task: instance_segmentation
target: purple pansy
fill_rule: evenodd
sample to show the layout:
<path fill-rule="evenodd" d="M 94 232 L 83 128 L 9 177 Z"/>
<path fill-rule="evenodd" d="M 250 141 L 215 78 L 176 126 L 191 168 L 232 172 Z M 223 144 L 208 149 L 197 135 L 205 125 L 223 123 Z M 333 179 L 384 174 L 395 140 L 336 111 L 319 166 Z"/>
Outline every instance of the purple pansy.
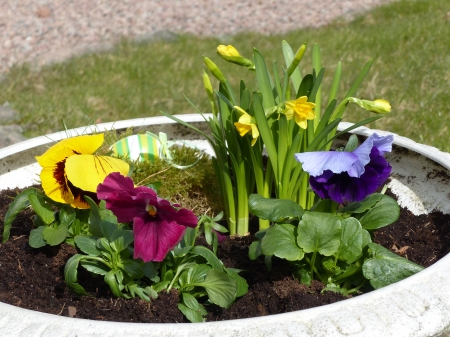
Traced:
<path fill-rule="evenodd" d="M 181 239 L 187 227 L 193 228 L 197 226 L 198 220 L 191 210 L 182 208 L 178 209 L 178 204 L 172 204 L 166 200 L 158 197 L 155 191 L 145 186 L 135 187 L 131 178 L 125 177 L 118 173 L 111 173 L 105 179 L 103 183 L 98 186 L 97 191 L 97 197 L 102 200 L 106 200 L 106 208 L 112 211 L 120 222 L 126 222 L 133 221 L 134 245 L 134 258 L 141 258 L 144 262 L 153 261 L 162 261 L 166 255 Z"/>
<path fill-rule="evenodd" d="M 374 134 L 369 137 L 357 148 L 353 152 L 337 151 L 326 151 L 299 153 L 294 155 L 298 161 L 302 163 L 303 170 L 310 174 L 310 186 L 317 195 L 324 199 L 330 199 L 338 203 L 344 203 L 356 201 L 360 201 L 377 190 L 387 179 L 392 169 L 390 165 L 384 157 L 384 153 L 392 151 L 393 135 L 381 136 Z"/>

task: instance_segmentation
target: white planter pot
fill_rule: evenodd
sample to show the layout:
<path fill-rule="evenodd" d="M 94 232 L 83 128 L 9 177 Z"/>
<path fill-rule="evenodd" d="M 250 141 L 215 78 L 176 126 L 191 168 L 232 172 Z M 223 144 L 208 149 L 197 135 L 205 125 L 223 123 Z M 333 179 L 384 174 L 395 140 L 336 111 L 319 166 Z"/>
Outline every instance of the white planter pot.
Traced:
<path fill-rule="evenodd" d="M 433 336 L 450 334 L 450 254 L 428 268 L 400 282 L 358 297 L 317 308 L 263 317 L 229 321 L 188 324 L 156 324 L 107 322 L 63 317 L 37 312 L 0 303 L 0 336 L 45 337 L 83 337 L 92 336 L 113 337 L 184 336 L 188 337 L 203 336 L 394 336 Z M 450 204 L 448 200 L 449 186 L 439 179 L 430 179 L 431 175 L 437 178 L 439 171 L 446 175 L 450 169 L 450 155 L 428 146 L 421 145 L 403 137 L 395 136 L 393 143 L 401 147 L 386 156 L 393 167 L 391 190 L 398 195 L 401 206 L 406 206 L 417 215 L 437 210 L 450 214 Z M 34 157 L 43 153 L 48 145 L 67 136 L 65 131 L 25 141 L 0 150 L 0 189 L 11 187 L 25 187 L 37 182 L 40 169 Z M 71 135 L 129 127 L 143 127 L 154 132 L 166 132 L 169 137 L 194 140 L 198 147 L 211 152 L 209 144 L 191 131 L 164 117 L 155 117 L 102 124 L 90 127 L 70 130 Z M 207 127 L 200 115 L 184 115 L 179 117 L 206 131 Z M 355 133 L 367 136 L 375 132 L 382 134 L 386 133 L 359 127 Z M 341 123 L 340 130 L 349 126 Z"/>

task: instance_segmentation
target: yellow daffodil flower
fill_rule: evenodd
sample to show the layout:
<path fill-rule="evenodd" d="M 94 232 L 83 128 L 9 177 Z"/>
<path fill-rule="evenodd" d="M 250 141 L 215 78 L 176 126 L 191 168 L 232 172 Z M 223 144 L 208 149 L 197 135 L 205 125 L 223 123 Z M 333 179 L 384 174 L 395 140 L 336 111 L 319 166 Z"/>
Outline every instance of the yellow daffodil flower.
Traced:
<path fill-rule="evenodd" d="M 295 122 L 299 125 L 300 128 L 307 129 L 307 120 L 311 120 L 315 119 L 315 113 L 313 110 L 315 104 L 311 102 L 307 102 L 307 96 L 302 96 L 295 100 L 286 101 L 284 113 L 288 120 L 295 118 Z"/>
<path fill-rule="evenodd" d="M 390 112 L 391 111 L 391 107 L 390 103 L 386 100 L 382 99 L 377 99 L 373 101 L 349 97 L 347 101 L 357 104 L 361 107 L 369 111 L 381 114 L 386 114 Z"/>
<path fill-rule="evenodd" d="M 106 156 L 97 156 L 92 154 L 103 144 L 104 138 L 103 134 L 85 135 L 62 140 L 50 148 L 43 155 L 35 157 L 42 168 L 40 176 L 43 189 L 46 195 L 57 202 L 66 203 L 76 208 L 90 208 L 82 196 L 87 195 L 95 200 L 96 196 L 97 186 L 102 183 L 107 175 L 113 172 L 118 172 L 125 176 L 129 173 L 129 165 L 122 160 Z"/>
<path fill-rule="evenodd" d="M 259 135 L 259 131 L 255 122 L 254 118 L 246 112 L 241 108 L 237 106 L 234 107 L 241 115 L 238 121 L 234 123 L 235 126 L 241 137 L 245 136 L 250 130 L 251 132 L 252 138 L 253 138 L 251 143 L 252 147 L 256 142 Z"/>
<path fill-rule="evenodd" d="M 226 46 L 224 45 L 219 45 L 217 48 L 217 53 L 222 56 L 232 56 L 237 57 L 241 56 L 237 49 L 231 45 Z"/>

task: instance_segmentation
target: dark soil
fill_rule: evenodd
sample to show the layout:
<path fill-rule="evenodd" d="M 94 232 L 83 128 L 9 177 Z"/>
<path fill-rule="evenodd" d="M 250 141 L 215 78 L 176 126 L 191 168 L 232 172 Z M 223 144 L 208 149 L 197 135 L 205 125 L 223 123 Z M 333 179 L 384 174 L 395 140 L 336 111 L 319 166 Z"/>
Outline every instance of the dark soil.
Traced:
<path fill-rule="evenodd" d="M 24 211 L 13 223 L 10 241 L 0 245 L 0 301 L 24 308 L 58 315 L 90 319 L 129 322 L 187 322 L 177 307 L 178 295 L 175 290 L 169 293 L 161 292 L 158 298 L 150 303 L 140 299 L 127 300 L 113 297 L 101 277 L 94 278 L 82 268 L 79 269 L 79 281 L 91 296 L 79 297 L 69 292 L 65 285 L 63 273 L 65 263 L 70 256 L 76 253 L 76 248 L 66 244 L 56 247 L 31 248 L 28 244 L 28 235 L 32 227 L 32 212 Z M 300 284 L 292 275 L 292 271 L 287 263 L 281 260 L 274 259 L 272 272 L 267 272 L 263 259 L 251 262 L 248 258 L 248 246 L 253 239 L 250 237 L 226 240 L 219 248 L 219 256 L 226 266 L 246 270 L 241 275 L 245 277 L 249 285 L 248 293 L 236 301 L 229 310 L 210 306 L 207 321 L 224 320 L 251 317 L 294 311 L 324 305 L 346 299 L 343 295 L 331 292 L 320 293 L 324 285 L 316 281 L 309 287 Z M 425 267 L 429 266 L 450 252 L 450 216 L 437 212 L 427 215 L 415 216 L 407 210 L 402 209 L 399 221 L 392 225 L 381 229 L 375 233 L 374 241 L 410 260 Z M 8 190 L 0 193 L 0 218 L 2 220 L 12 198 L 17 194 L 16 190 Z"/>

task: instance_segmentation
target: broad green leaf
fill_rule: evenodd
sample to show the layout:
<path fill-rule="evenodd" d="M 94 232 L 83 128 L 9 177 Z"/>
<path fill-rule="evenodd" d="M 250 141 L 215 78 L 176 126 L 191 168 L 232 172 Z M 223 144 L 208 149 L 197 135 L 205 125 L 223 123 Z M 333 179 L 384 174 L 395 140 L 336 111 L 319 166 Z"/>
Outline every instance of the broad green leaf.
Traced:
<path fill-rule="evenodd" d="M 196 229 L 194 228 L 187 227 L 182 239 L 182 246 L 185 247 L 190 247 L 194 246 L 195 242 L 196 234 Z"/>
<path fill-rule="evenodd" d="M 236 281 L 231 277 L 230 277 L 223 272 L 212 269 L 207 272 L 205 280 L 201 283 L 197 284 L 199 286 L 204 287 L 208 294 L 208 296 L 211 302 L 224 308 L 228 308 L 232 303 L 234 301 L 237 290 Z"/>
<path fill-rule="evenodd" d="M 111 210 L 106 209 L 106 202 L 105 200 L 101 200 L 98 206 L 99 213 L 101 220 L 109 221 L 109 222 L 113 223 L 117 223 L 117 218 Z"/>
<path fill-rule="evenodd" d="M 29 239 L 29 243 L 31 247 L 35 248 L 39 248 L 44 246 L 47 244 L 44 239 L 42 233 L 46 226 L 41 226 L 39 227 L 34 229 L 30 231 Z"/>
<path fill-rule="evenodd" d="M 373 193 L 365 198 L 361 201 L 357 202 L 353 202 L 342 208 L 337 211 L 340 213 L 362 213 L 366 211 L 375 205 L 383 196 L 383 194 L 379 193 Z"/>
<path fill-rule="evenodd" d="M 123 270 L 133 279 L 139 279 L 143 277 L 144 276 L 144 272 L 141 264 L 135 260 L 124 260 L 123 262 L 122 260 L 123 266 Z"/>
<path fill-rule="evenodd" d="M 95 236 L 102 236 L 102 232 L 100 226 L 101 219 L 98 206 L 96 202 L 89 197 L 88 196 L 84 196 L 85 201 L 89 204 L 90 207 L 89 222 L 90 233 Z"/>
<path fill-rule="evenodd" d="M 79 254 L 75 254 L 77 255 L 72 256 L 67 262 L 64 269 L 64 274 L 65 282 L 68 288 L 73 292 L 78 295 L 82 295 L 86 294 L 86 293 L 83 287 L 78 283 L 77 276 L 77 270 L 79 263 L 83 258 L 84 260 L 84 256 Z"/>
<path fill-rule="evenodd" d="M 423 270 L 424 268 L 391 252 L 387 249 L 375 243 L 368 243 L 369 249 L 368 253 L 373 257 L 366 260 L 363 265 L 362 270 L 365 277 L 370 280 L 370 284 L 376 289 L 383 287 L 401 280 Z"/>
<path fill-rule="evenodd" d="M 166 280 L 157 283 L 151 286 L 157 292 L 159 292 L 165 289 L 169 286 L 170 282 L 171 281 Z"/>
<path fill-rule="evenodd" d="M 182 300 L 185 305 L 189 308 L 193 310 L 198 311 L 200 307 L 198 302 L 195 297 L 188 293 L 182 293 Z"/>
<path fill-rule="evenodd" d="M 174 247 L 174 252 L 175 256 L 179 257 L 183 257 L 187 255 L 185 254 L 188 254 L 192 248 L 192 246 L 189 246 L 181 248 L 177 246 L 178 247 Z"/>
<path fill-rule="evenodd" d="M 208 263 L 212 266 L 212 268 L 216 270 L 221 271 L 223 270 L 223 265 L 222 263 L 212 251 L 207 248 L 203 246 L 196 246 L 192 248 L 191 253 L 197 255 L 204 257 Z"/>
<path fill-rule="evenodd" d="M 159 282 L 157 281 L 155 281 L 155 277 L 158 277 L 158 272 L 152 262 L 147 262 L 142 266 L 144 273 L 144 275 L 151 280 L 155 282 Z"/>
<path fill-rule="evenodd" d="M 67 225 L 63 224 L 59 224 L 58 226 L 54 227 L 47 227 L 42 231 L 42 235 L 47 244 L 54 246 L 59 244 L 63 242 L 66 238 L 68 233 L 68 229 Z"/>
<path fill-rule="evenodd" d="M 353 262 L 361 255 L 363 246 L 363 230 L 358 220 L 351 217 L 341 221 L 342 232 L 341 237 L 341 242 L 338 251 L 338 256 L 340 260 L 345 260 L 349 263 Z"/>
<path fill-rule="evenodd" d="M 107 240 L 111 240 L 112 233 L 116 230 L 120 228 L 119 227 L 117 223 L 110 222 L 105 220 L 102 220 L 100 223 L 100 233 L 102 233 L 98 236 L 104 236 Z M 93 235 L 95 234 L 93 233 L 92 233 Z"/>
<path fill-rule="evenodd" d="M 252 242 L 249 248 L 249 258 L 252 260 L 256 260 L 258 257 L 262 255 L 261 248 L 261 241 L 260 240 Z"/>
<path fill-rule="evenodd" d="M 302 249 L 297 245 L 295 231 L 295 226 L 288 224 L 276 224 L 267 229 L 266 234 L 261 241 L 261 251 L 264 255 L 269 256 L 274 255 L 280 258 L 285 259 L 289 261 L 297 261 L 303 259 L 304 253 Z"/>
<path fill-rule="evenodd" d="M 187 284 L 204 282 L 202 281 L 205 279 L 207 272 L 212 268 L 208 265 L 204 264 L 199 264 L 201 265 L 197 265 L 192 268 L 190 268 L 187 274 L 187 281 L 186 279 Z"/>
<path fill-rule="evenodd" d="M 182 303 L 178 303 L 178 308 L 189 321 L 193 323 L 198 323 L 203 322 L 203 315 L 207 314 L 206 310 L 200 305 L 198 305 L 202 307 L 197 310 L 194 310 Z"/>
<path fill-rule="evenodd" d="M 30 193 L 28 197 L 29 197 L 29 201 L 34 210 L 39 217 L 43 220 L 46 225 L 49 225 L 55 221 L 54 211 L 53 210 L 50 204 L 45 201 L 43 197 L 39 195 L 34 193 Z"/>
<path fill-rule="evenodd" d="M 110 268 L 104 264 L 98 261 L 84 259 L 80 261 L 80 265 L 90 272 L 93 273 L 100 275 L 105 275 L 112 269 Z"/>
<path fill-rule="evenodd" d="M 79 235 L 74 238 L 74 240 L 76 245 L 82 252 L 91 256 L 99 256 L 101 252 L 97 249 L 96 244 L 96 240 L 95 240 L 90 237 L 83 235 Z"/>
<path fill-rule="evenodd" d="M 315 212 L 305 212 L 299 224 L 298 229 L 297 243 L 306 253 L 317 252 L 325 256 L 329 256 L 337 252 L 340 244 L 341 231 L 342 231 L 340 222 L 338 218 L 332 214 Z"/>
<path fill-rule="evenodd" d="M 226 271 L 226 273 L 236 281 L 237 290 L 236 297 L 240 297 L 246 294 L 248 290 L 248 285 L 247 281 L 236 272 L 232 270 L 227 268 Z"/>
<path fill-rule="evenodd" d="M 34 188 L 29 188 L 24 190 L 15 197 L 13 201 L 10 205 L 5 215 L 4 220 L 3 231 L 2 242 L 4 243 L 9 239 L 12 223 L 19 213 L 23 211 L 27 207 L 30 205 L 29 198 L 30 193 L 37 193 L 37 190 Z"/>
<path fill-rule="evenodd" d="M 371 230 L 383 227 L 391 224 L 395 222 L 399 218 L 400 212 L 400 208 L 396 201 L 392 198 L 386 195 L 383 195 L 382 199 L 361 218 L 360 221 L 361 224 L 364 229 Z"/>
<path fill-rule="evenodd" d="M 116 252 L 120 252 L 129 246 L 134 240 L 133 232 L 131 230 L 117 229 L 112 234 L 110 240 L 110 245 Z"/>
<path fill-rule="evenodd" d="M 297 203 L 291 200 L 266 198 L 258 194 L 251 194 L 249 197 L 249 211 L 253 214 L 257 216 L 262 219 L 267 219 L 272 222 L 276 222 L 284 219 L 291 218 L 301 218 L 304 212 L 303 208 Z"/>

